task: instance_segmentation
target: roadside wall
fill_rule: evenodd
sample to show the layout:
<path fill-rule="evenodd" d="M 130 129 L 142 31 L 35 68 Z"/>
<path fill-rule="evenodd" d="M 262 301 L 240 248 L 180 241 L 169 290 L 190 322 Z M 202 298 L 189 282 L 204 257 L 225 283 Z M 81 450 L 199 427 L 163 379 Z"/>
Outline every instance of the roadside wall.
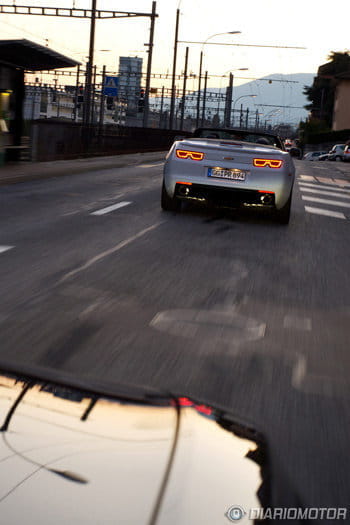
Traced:
<path fill-rule="evenodd" d="M 152 151 L 163 151 L 169 149 L 176 137 L 192 135 L 188 132 L 182 131 L 134 127 L 105 126 L 101 129 L 97 126 L 93 126 L 89 129 L 85 128 L 83 124 L 50 120 L 35 120 L 32 129 L 32 145 L 31 160 L 37 161 L 63 160 L 89 156 L 112 155 Z"/>

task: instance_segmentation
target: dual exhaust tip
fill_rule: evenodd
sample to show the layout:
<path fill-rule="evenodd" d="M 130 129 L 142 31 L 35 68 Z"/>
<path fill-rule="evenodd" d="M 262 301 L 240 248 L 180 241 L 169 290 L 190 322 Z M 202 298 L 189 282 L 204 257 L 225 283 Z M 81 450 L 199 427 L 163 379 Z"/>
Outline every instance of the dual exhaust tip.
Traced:
<path fill-rule="evenodd" d="M 261 194 L 260 199 L 261 204 L 266 205 L 272 205 L 274 202 L 274 194 L 268 193 L 265 193 Z M 190 195 L 190 187 L 186 185 L 180 185 L 178 189 L 178 192 L 180 196 L 186 197 Z"/>

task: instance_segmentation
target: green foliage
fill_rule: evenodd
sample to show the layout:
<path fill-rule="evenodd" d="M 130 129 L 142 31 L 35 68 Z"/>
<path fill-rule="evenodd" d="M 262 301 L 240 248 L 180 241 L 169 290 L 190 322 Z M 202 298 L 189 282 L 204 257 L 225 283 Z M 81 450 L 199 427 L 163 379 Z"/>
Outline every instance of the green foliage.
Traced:
<path fill-rule="evenodd" d="M 335 76 L 350 71 L 350 54 L 348 51 L 342 52 L 334 52 L 333 50 L 327 58 L 331 61 L 319 67 L 318 75 L 314 79 L 313 86 L 305 86 L 303 91 L 310 103 L 304 107 L 311 112 L 313 117 L 316 117 L 319 121 L 324 121 L 329 128 L 332 126 L 332 121 L 336 83 Z"/>

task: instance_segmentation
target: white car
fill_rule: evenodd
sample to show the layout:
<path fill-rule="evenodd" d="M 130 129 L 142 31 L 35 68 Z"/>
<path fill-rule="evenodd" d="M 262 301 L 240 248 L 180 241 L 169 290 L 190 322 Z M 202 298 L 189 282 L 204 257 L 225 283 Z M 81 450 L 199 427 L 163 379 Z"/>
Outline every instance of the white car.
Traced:
<path fill-rule="evenodd" d="M 221 207 L 265 209 L 272 211 L 278 221 L 285 224 L 289 223 L 293 185 L 295 174 L 295 168 L 291 155 L 283 149 L 283 145 L 277 136 L 265 133 L 228 129 L 201 128 L 195 132 L 193 137 L 174 142 L 166 158 L 162 190 L 161 205 L 164 210 L 175 211 L 180 209 L 181 200 L 190 200 Z"/>
<path fill-rule="evenodd" d="M 319 160 L 319 156 L 322 155 L 326 154 L 328 152 L 322 151 L 316 151 L 312 152 L 309 152 L 304 155 L 303 160 L 312 161 L 317 161 Z"/>

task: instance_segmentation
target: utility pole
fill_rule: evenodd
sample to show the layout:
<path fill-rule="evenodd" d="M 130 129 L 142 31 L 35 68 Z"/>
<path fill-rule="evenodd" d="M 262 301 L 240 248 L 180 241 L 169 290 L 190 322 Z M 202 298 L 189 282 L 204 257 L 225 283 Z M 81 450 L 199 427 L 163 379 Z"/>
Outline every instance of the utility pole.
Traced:
<path fill-rule="evenodd" d="M 201 83 L 202 69 L 203 55 L 203 51 L 201 51 L 200 56 L 199 76 L 198 81 L 198 85 L 197 104 L 196 125 L 197 128 L 199 126 L 200 110 L 200 97 Z"/>
<path fill-rule="evenodd" d="M 204 87 L 203 96 L 202 113 L 201 126 L 203 126 L 205 119 L 206 100 L 207 90 L 208 71 L 205 72 Z"/>
<path fill-rule="evenodd" d="M 84 124 L 89 125 L 91 121 L 91 108 L 92 86 L 93 67 L 94 53 L 95 30 L 96 12 L 96 6 L 97 0 L 92 0 L 91 14 L 90 21 L 90 29 L 89 52 L 89 57 L 87 66 L 86 77 L 86 81 L 84 103 L 85 101 L 84 108 L 85 108 L 84 115 Z"/>
<path fill-rule="evenodd" d="M 239 127 L 242 128 L 243 126 L 243 104 L 241 104 L 240 111 L 240 123 Z"/>
<path fill-rule="evenodd" d="M 160 115 L 159 125 L 161 129 L 163 126 L 163 115 L 164 97 L 164 86 L 162 86 L 161 97 Z"/>
<path fill-rule="evenodd" d="M 153 1 L 152 4 L 151 22 L 150 31 L 150 37 L 148 47 L 148 55 L 147 66 L 146 81 L 144 103 L 143 127 L 148 127 L 149 109 L 149 99 L 150 85 L 152 62 L 152 58 L 154 42 L 154 30 L 156 14 L 156 1 Z"/>
<path fill-rule="evenodd" d="M 184 76 L 183 83 L 183 88 L 182 103 L 181 107 L 180 126 L 180 130 L 183 130 L 184 118 L 185 109 L 186 95 L 187 76 L 188 70 L 188 61 L 189 47 L 186 47 L 185 60 Z"/>
<path fill-rule="evenodd" d="M 175 80 L 176 70 L 177 54 L 178 40 L 179 22 L 180 10 L 177 8 L 176 15 L 175 31 L 174 46 L 173 63 L 172 76 L 171 99 L 169 119 L 169 130 L 173 129 L 173 125 L 175 110 L 176 87 Z"/>
<path fill-rule="evenodd" d="M 233 78 L 234 78 L 232 73 L 230 73 L 229 80 L 229 84 L 226 89 L 225 111 L 224 112 L 224 127 L 228 128 L 230 127 L 231 113 L 232 104 L 233 82 Z"/>
<path fill-rule="evenodd" d="M 105 97 L 104 93 L 105 83 L 106 70 L 106 66 L 104 64 L 102 72 L 102 79 L 101 90 L 100 101 L 99 122 L 99 137 L 101 138 L 103 126 L 104 114 Z"/>

